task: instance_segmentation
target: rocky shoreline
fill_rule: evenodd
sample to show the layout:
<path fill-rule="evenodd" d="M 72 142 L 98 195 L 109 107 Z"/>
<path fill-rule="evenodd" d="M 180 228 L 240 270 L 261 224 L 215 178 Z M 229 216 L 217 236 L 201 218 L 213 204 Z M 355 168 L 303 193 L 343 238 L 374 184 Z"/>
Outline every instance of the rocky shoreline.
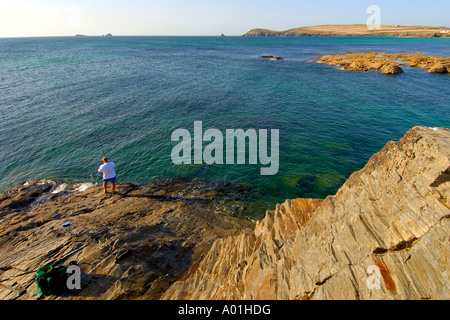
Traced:
<path fill-rule="evenodd" d="M 450 57 L 442 57 L 425 55 L 417 53 L 415 54 L 389 54 L 381 52 L 373 52 L 361 53 L 345 52 L 347 53 L 340 54 L 328 55 L 317 57 L 316 60 L 318 62 L 340 67 L 346 70 L 353 71 L 367 71 L 374 70 L 384 74 L 396 74 L 404 72 L 402 66 L 406 65 L 412 67 L 428 70 L 429 73 L 442 73 L 440 74 L 450 73 Z"/>
<path fill-rule="evenodd" d="M 287 200 L 273 211 L 268 211 L 265 218 L 257 223 L 252 231 L 217 240 L 207 254 L 191 268 L 185 279 L 176 282 L 163 294 L 162 299 L 219 299 L 344 300 L 386 299 L 390 300 L 413 299 L 450 299 L 450 283 L 447 271 L 450 259 L 450 129 L 438 128 L 415 127 L 397 142 L 388 142 L 384 148 L 373 156 L 363 169 L 352 174 L 334 196 L 329 196 L 325 200 L 305 199 Z"/>
<path fill-rule="evenodd" d="M 275 299 L 450 299 L 450 287 L 446 270 L 450 261 L 449 224 L 450 208 L 450 129 L 414 127 L 399 142 L 388 142 L 384 148 L 372 157 L 364 168 L 352 174 L 336 194 L 325 199 L 291 199 L 268 211 L 263 219 L 256 222 L 224 214 L 218 209 L 220 204 L 246 193 L 246 188 L 233 188 L 229 184 L 196 179 L 170 178 L 156 180 L 146 185 L 118 183 L 117 194 L 103 194 L 101 187 L 93 187 L 77 193 L 65 192 L 53 193 L 56 186 L 46 181 L 30 183 L 0 195 L 0 299 Z M 57 265 L 76 263 L 82 271 L 82 288 L 63 296 L 40 297 L 34 282 L 34 272 L 45 264 Z M 368 269 L 375 266 L 379 269 L 380 288 L 368 287 Z"/>
<path fill-rule="evenodd" d="M 158 299 L 171 283 L 182 278 L 196 261 L 207 252 L 214 241 L 254 227 L 254 222 L 222 213 L 223 203 L 235 200 L 248 191 L 244 187 L 234 186 L 228 183 L 186 178 L 160 178 L 146 185 L 120 183 L 117 187 L 117 194 L 104 194 L 101 187 L 92 187 L 82 192 L 69 189 L 64 192 L 53 193 L 57 187 L 50 179 L 27 184 L 4 193 L 0 198 L 0 299 L 38 299 L 37 287 L 34 283 L 34 274 L 38 268 L 48 264 L 58 265 L 76 262 L 82 272 L 82 290 L 61 297 L 51 296 L 44 299 Z"/>

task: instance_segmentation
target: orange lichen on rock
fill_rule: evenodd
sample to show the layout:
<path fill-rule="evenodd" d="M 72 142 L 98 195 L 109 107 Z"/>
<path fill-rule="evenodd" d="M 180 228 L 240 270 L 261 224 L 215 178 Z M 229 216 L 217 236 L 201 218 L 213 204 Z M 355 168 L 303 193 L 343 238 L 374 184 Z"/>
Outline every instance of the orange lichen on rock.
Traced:
<path fill-rule="evenodd" d="M 385 285 L 387 290 L 392 291 L 396 291 L 396 288 L 395 283 L 391 276 L 391 272 L 387 267 L 382 261 L 375 261 L 375 265 L 379 268 Z"/>
<path fill-rule="evenodd" d="M 397 74 L 403 72 L 401 65 L 406 65 L 419 68 L 426 69 L 431 73 L 450 73 L 450 58 L 448 57 L 429 56 L 421 54 L 388 54 L 380 52 L 357 53 L 347 52 L 342 54 L 328 55 L 322 56 L 315 59 L 319 62 L 341 67 L 346 70 L 353 71 L 363 71 L 376 70 L 384 74 Z"/>

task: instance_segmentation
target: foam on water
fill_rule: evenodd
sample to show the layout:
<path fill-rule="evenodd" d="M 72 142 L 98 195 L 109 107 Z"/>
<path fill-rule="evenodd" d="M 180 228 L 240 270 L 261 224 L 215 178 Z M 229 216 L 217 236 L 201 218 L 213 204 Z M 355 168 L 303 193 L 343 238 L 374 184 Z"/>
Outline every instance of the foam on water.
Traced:
<path fill-rule="evenodd" d="M 67 189 L 68 185 L 67 183 L 63 183 L 59 185 L 56 188 L 50 192 L 53 194 L 57 194 L 63 192 Z"/>
<path fill-rule="evenodd" d="M 76 184 L 75 187 L 75 191 L 80 192 L 80 193 L 85 191 L 89 189 L 97 186 L 97 184 L 95 183 L 86 182 L 88 183 L 84 183 Z"/>

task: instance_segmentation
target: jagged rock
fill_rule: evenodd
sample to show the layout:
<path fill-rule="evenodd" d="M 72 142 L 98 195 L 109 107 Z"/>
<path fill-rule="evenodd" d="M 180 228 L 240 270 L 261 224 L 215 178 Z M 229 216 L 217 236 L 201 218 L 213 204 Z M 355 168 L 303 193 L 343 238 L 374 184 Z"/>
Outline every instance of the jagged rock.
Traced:
<path fill-rule="evenodd" d="M 322 200 L 300 199 L 288 200 L 267 213 L 266 217 L 255 225 L 254 230 L 217 240 L 201 261 L 192 266 L 184 278 L 176 282 L 162 295 L 162 299 L 450 299 L 450 285 L 447 270 L 450 258 L 449 232 L 450 228 L 450 129 L 415 127 L 397 142 L 388 142 L 384 148 L 372 157 L 364 168 L 352 174 L 335 195 Z"/>

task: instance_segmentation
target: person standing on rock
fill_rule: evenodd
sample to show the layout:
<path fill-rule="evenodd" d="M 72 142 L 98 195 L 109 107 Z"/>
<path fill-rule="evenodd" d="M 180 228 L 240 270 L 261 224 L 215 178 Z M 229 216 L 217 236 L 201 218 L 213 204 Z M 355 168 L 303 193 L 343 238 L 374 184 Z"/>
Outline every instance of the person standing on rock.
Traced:
<path fill-rule="evenodd" d="M 105 195 L 107 192 L 107 186 L 108 182 L 111 182 L 112 186 L 112 191 L 113 195 L 115 193 L 116 181 L 116 174 L 114 168 L 116 167 L 114 163 L 109 161 L 106 157 L 102 157 L 103 164 L 98 168 L 98 172 L 103 173 L 103 181 L 102 179 Z"/>

